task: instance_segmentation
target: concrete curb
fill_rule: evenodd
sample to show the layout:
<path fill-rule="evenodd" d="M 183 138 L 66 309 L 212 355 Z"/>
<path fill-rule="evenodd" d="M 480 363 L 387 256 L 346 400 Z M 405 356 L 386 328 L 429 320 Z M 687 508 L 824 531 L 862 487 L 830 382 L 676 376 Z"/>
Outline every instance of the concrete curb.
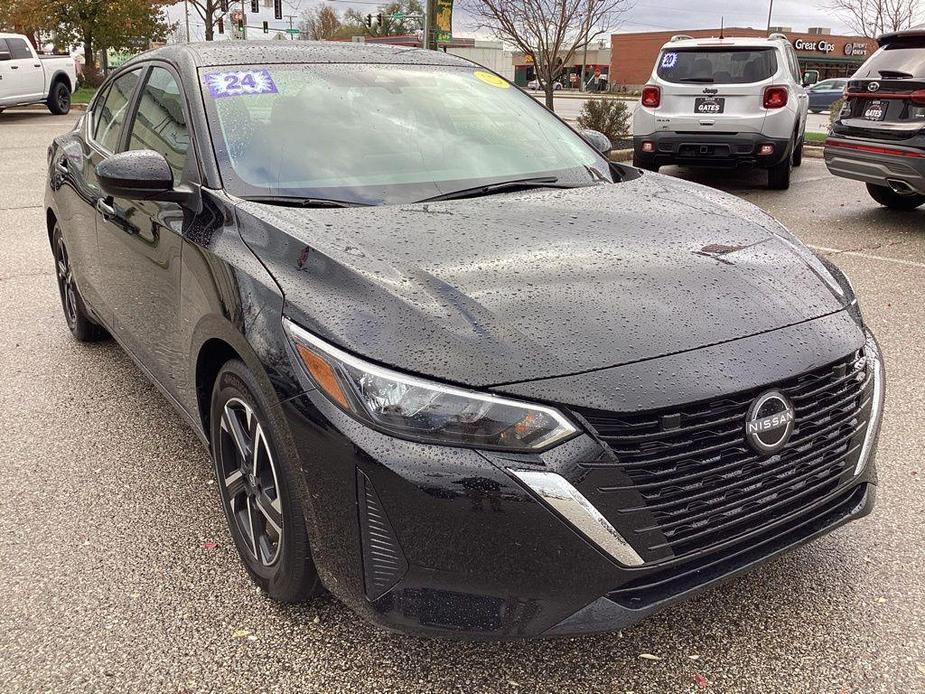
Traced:
<path fill-rule="evenodd" d="M 44 104 L 29 104 L 31 105 L 10 107 L 8 108 L 12 109 L 44 110 L 47 110 L 47 106 Z M 71 111 L 86 111 L 88 104 L 71 104 Z"/>
<path fill-rule="evenodd" d="M 583 99 L 598 98 L 613 99 L 623 101 L 638 101 L 640 96 L 623 95 L 608 93 L 569 92 L 564 94 L 560 91 L 554 93 L 554 98 L 559 99 L 574 99 L 579 100 Z M 545 98 L 545 93 L 541 91 L 525 90 L 529 94 L 535 98 Z"/>

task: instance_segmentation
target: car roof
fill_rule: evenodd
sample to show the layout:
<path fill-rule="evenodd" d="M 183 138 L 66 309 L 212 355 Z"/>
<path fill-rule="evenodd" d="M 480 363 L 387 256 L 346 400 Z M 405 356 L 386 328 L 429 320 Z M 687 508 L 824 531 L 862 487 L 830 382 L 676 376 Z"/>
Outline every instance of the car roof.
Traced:
<path fill-rule="evenodd" d="M 774 48 L 781 45 L 782 39 L 772 39 L 760 37 L 702 37 L 700 38 L 676 38 L 664 44 L 663 48 L 675 48 L 716 47 L 720 46 L 739 47 Z"/>
<path fill-rule="evenodd" d="M 126 65 L 153 59 L 164 59 L 174 63 L 202 67 L 218 65 L 263 65 L 305 63 L 386 64 L 411 65 L 472 66 L 469 61 L 443 52 L 379 44 L 330 41 L 278 41 L 246 41 L 225 40 L 173 45 L 143 53 L 129 61 Z"/>
<path fill-rule="evenodd" d="M 896 40 L 904 38 L 915 37 L 925 38 L 925 24 L 920 25 L 903 30 L 887 33 L 880 36 L 877 40 L 879 45 L 883 46 Z"/>

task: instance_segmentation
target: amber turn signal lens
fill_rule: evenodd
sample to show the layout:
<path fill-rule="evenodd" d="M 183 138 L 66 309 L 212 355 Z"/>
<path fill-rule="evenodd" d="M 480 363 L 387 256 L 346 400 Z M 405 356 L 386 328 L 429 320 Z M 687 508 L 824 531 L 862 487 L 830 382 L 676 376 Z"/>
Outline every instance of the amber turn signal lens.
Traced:
<path fill-rule="evenodd" d="M 352 409 L 342 389 L 337 376 L 332 366 L 321 357 L 300 343 L 296 348 L 306 367 L 315 381 L 325 394 L 344 409 L 349 411 Z"/>

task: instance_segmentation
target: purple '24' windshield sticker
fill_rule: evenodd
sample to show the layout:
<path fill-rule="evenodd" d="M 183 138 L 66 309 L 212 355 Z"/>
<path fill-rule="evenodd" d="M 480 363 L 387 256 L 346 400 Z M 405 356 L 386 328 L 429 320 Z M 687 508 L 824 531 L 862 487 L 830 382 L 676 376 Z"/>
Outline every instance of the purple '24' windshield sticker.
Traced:
<path fill-rule="evenodd" d="M 263 69 L 259 70 L 229 72 L 207 73 L 202 77 L 209 92 L 213 98 L 247 95 L 279 93 L 277 88 L 268 70 Z"/>

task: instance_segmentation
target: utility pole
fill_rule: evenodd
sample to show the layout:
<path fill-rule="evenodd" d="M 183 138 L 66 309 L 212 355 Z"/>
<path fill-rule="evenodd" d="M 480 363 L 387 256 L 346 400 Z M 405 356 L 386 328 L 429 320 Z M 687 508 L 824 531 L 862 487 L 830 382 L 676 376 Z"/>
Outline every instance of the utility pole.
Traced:
<path fill-rule="evenodd" d="M 434 30 L 435 0 L 424 0 L 422 8 L 423 10 L 423 40 L 422 45 L 424 49 L 429 50 L 437 48 L 433 45 L 432 38 Z"/>
<path fill-rule="evenodd" d="M 186 42 L 189 43 L 190 41 L 190 34 L 189 13 L 188 0 L 184 0 L 185 20 Z"/>
<path fill-rule="evenodd" d="M 770 0 L 769 4 L 769 8 L 767 28 L 767 32 L 770 34 L 771 25 L 772 21 L 773 5 L 774 0 Z"/>
<path fill-rule="evenodd" d="M 247 25 L 245 7 L 245 0 L 241 0 L 241 8 L 242 26 L 241 30 L 242 34 L 242 40 L 246 40 L 247 36 Z"/>
<path fill-rule="evenodd" d="M 293 21 L 296 16 L 294 15 L 285 15 L 289 20 L 289 27 L 290 31 L 289 32 L 290 40 L 295 40 L 295 37 Z"/>
<path fill-rule="evenodd" d="M 586 92 L 585 81 L 585 77 L 587 60 L 588 46 L 588 36 L 590 32 L 590 13 L 586 22 L 585 31 L 585 40 L 583 50 L 583 55 L 580 75 L 579 80 L 580 92 Z"/>

